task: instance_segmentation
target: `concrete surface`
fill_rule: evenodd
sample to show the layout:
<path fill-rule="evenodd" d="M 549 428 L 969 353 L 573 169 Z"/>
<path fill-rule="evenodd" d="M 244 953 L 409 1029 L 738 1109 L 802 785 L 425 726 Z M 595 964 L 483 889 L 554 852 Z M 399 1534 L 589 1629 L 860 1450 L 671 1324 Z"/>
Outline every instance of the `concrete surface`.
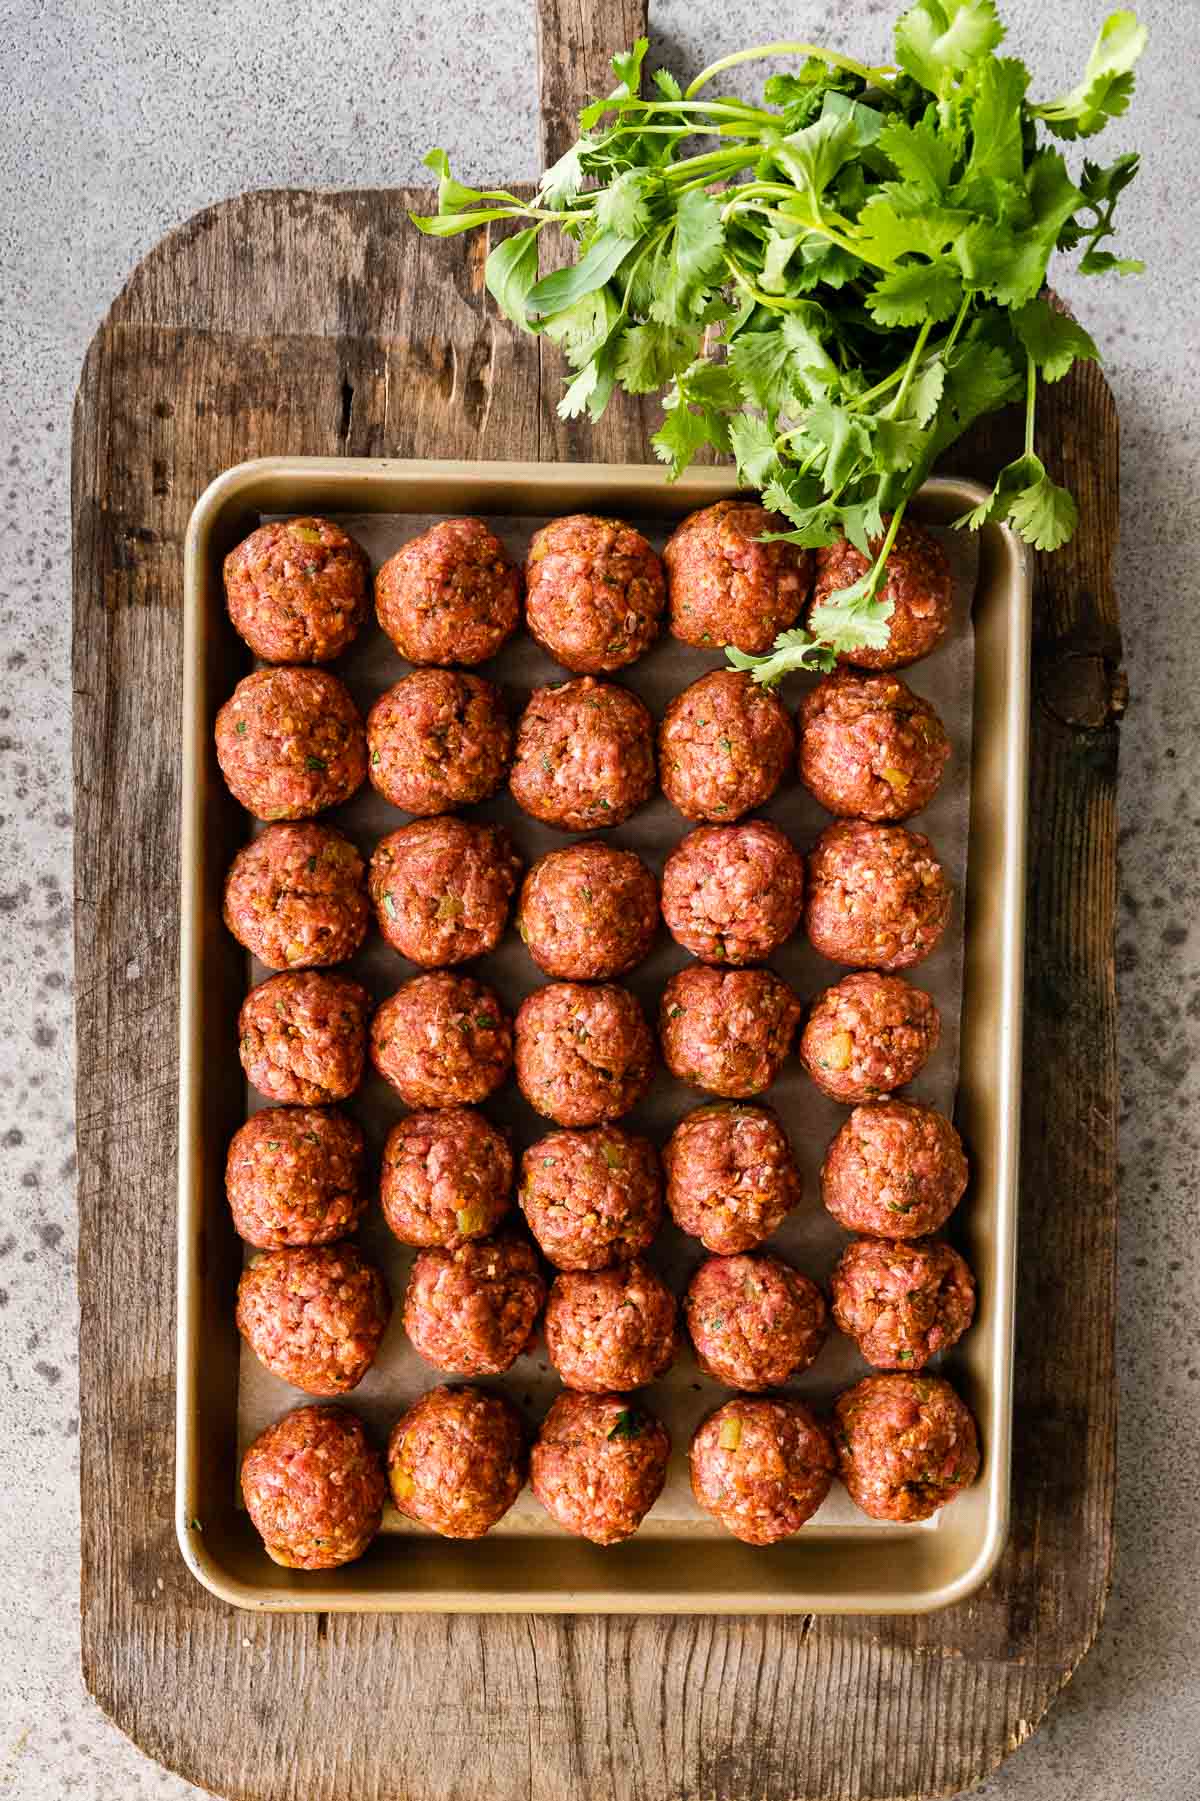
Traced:
<path fill-rule="evenodd" d="M 532 12 L 524 0 L 445 0 L 432 12 L 413 0 L 58 0 L 0 0 L 0 455 L 9 474 L 0 526 L 0 1019 L 0 1181 L 0 1433 L 5 1471 L 0 1526 L 0 1794 L 26 1801 L 136 1801 L 198 1792 L 149 1763 L 84 1696 L 77 1668 L 76 1395 L 70 917 L 68 447 L 71 398 L 86 343 L 128 271 L 166 230 L 211 201 L 253 186 L 411 182 L 428 145 L 442 143 L 467 179 L 535 173 Z M 1187 0 L 1143 0 L 1153 39 L 1132 121 L 1102 143 L 1140 145 L 1147 166 L 1124 206 L 1123 244 L 1146 255 L 1150 272 L 1137 283 L 1061 283 L 1104 347 L 1124 426 L 1122 597 L 1133 702 L 1124 731 L 1122 967 L 1123 1165 L 1120 1542 L 1116 1590 L 1099 1643 L 1040 1732 L 981 1792 L 999 1801 L 1192 1801 L 1200 1770 L 1197 1382 L 1197 1021 L 1200 1017 L 1196 786 L 1200 778 L 1200 446 L 1196 435 L 1200 122 L 1194 98 L 1196 7 Z M 883 59 L 895 0 L 665 0 L 653 10 L 663 61 L 694 69 L 722 50 L 799 32 Z M 1041 89 L 1076 77 L 1103 6 L 1099 0 L 1003 0 L 1014 46 L 1041 70 Z"/>

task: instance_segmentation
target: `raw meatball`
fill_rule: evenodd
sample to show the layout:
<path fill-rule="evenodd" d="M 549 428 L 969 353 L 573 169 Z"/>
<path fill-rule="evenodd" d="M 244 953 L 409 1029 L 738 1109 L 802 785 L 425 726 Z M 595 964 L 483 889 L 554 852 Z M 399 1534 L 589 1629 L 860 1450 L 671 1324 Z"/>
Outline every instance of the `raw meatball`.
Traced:
<path fill-rule="evenodd" d="M 454 810 L 490 798 L 503 783 L 511 757 L 512 733 L 499 688 L 481 677 L 443 669 L 418 669 L 385 692 L 372 708 L 367 721 L 370 782 L 390 803 L 411 814 L 425 816 Z"/>
<path fill-rule="evenodd" d="M 410 1113 L 391 1129 L 384 1146 L 380 1197 L 385 1220 L 400 1243 L 416 1246 L 440 1246 L 450 1249 L 490 1234 L 509 1209 L 514 1171 L 513 1155 L 507 1135 L 470 1107 L 451 1106 L 443 1109 Z"/>
<path fill-rule="evenodd" d="M 804 1068 L 819 1088 L 834 1099 L 848 1104 L 878 1098 L 915 1079 L 937 1046 L 940 1038 L 940 1014 L 931 996 L 895 975 L 866 972 L 848 975 L 816 998 L 799 1043 L 799 1055 Z"/>
<path fill-rule="evenodd" d="M 533 1247 L 515 1236 L 471 1241 L 452 1250 L 438 1248 L 421 1251 L 413 1262 L 404 1304 L 404 1327 L 417 1353 L 435 1367 L 459 1376 L 496 1375 L 505 1372 L 528 1346 L 547 1294 Z"/>
<path fill-rule="evenodd" d="M 663 875 L 662 906 L 664 919 L 674 938 L 695 956 L 713 964 L 739 965 L 761 961 L 778 949 L 794 932 L 803 914 L 804 860 L 777 826 L 761 820 L 729 826 L 703 826 L 688 834 L 668 858 Z"/>
<path fill-rule="evenodd" d="M 482 1100 L 503 1084 L 511 1068 L 513 1035 L 510 1019 L 491 988 L 473 978 L 439 971 L 410 979 L 377 1009 L 372 1022 L 370 1046 L 373 1066 L 412 1108 L 440 1108 Z"/>
<path fill-rule="evenodd" d="M 634 852 L 593 841 L 549 853 L 536 863 L 525 878 L 518 907 L 517 928 L 533 959 L 545 973 L 561 979 L 588 980 L 606 979 L 626 973 L 647 955 L 657 934 L 659 915 L 658 887 L 654 875 Z"/>
<path fill-rule="evenodd" d="M 596 1272 L 560 1273 L 552 1283 L 544 1325 L 548 1357 L 567 1387 L 597 1394 L 633 1390 L 659 1378 L 672 1366 L 680 1346 L 675 1297 L 648 1264 L 639 1258 L 626 1264 Z"/>
<path fill-rule="evenodd" d="M 661 560 L 641 533 L 620 521 L 581 513 L 551 521 L 534 535 L 526 560 L 527 624 L 532 637 L 566 668 L 582 673 L 608 673 L 633 662 L 647 650 L 658 635 L 666 593 Z"/>
<path fill-rule="evenodd" d="M 558 1397 L 542 1424 L 531 1454 L 531 1487 L 538 1500 L 561 1528 L 603 1546 L 621 1542 L 634 1534 L 665 1486 L 670 1449 L 669 1433 L 653 1415 L 620 1395 L 598 1396 L 567 1391 Z"/>
<path fill-rule="evenodd" d="M 813 1362 L 828 1336 L 828 1310 L 818 1285 L 777 1257 L 763 1253 L 707 1258 L 693 1277 L 684 1300 L 685 1317 L 699 1367 L 705 1374 L 727 1386 L 752 1392 L 782 1385 Z"/>
<path fill-rule="evenodd" d="M 926 808 L 938 790 L 950 753 L 949 741 L 937 712 L 895 675 L 863 675 L 844 669 L 824 678 L 805 698 L 800 709 L 799 769 L 802 781 L 818 801 L 833 814 L 877 821 L 900 821 Z"/>
<path fill-rule="evenodd" d="M 359 1087 L 363 1072 L 369 999 L 364 987 L 349 977 L 315 971 L 296 971 L 271 978 L 249 992 L 239 1013 L 239 1047 L 242 1064 L 250 1084 L 269 1100 L 311 1106 L 346 1099 Z"/>
<path fill-rule="evenodd" d="M 723 668 L 693 683 L 669 704 L 659 729 L 658 752 L 661 785 L 670 802 L 688 819 L 731 823 L 745 813 L 765 803 L 777 789 L 792 759 L 796 739 L 791 720 L 780 699 L 743 673 Z"/>
<path fill-rule="evenodd" d="M 260 669 L 243 679 L 217 715 L 215 738 L 218 761 L 231 792 L 248 811 L 261 820 L 303 819 L 346 801 L 358 790 L 366 776 L 366 743 L 362 719 L 345 685 L 330 672 L 316 668 L 284 668 Z"/>
<path fill-rule="evenodd" d="M 691 1483 L 696 1500 L 734 1536 L 752 1545 L 768 1545 L 795 1534 L 826 1500 L 836 1465 L 830 1434 L 807 1406 L 800 1401 L 735 1397 L 708 1416 L 695 1433 L 690 1448 Z"/>
<path fill-rule="evenodd" d="M 731 645 L 751 654 L 769 651 L 778 633 L 794 625 L 810 592 L 813 566 L 812 552 L 786 542 L 762 542 L 764 534 L 789 531 L 788 521 L 747 499 L 725 499 L 688 516 L 674 531 L 663 552 L 668 578 L 671 633 L 687 644 L 717 648 Z"/>
<path fill-rule="evenodd" d="M 631 1260 L 650 1245 L 663 1218 L 662 1182 L 657 1153 L 649 1140 L 609 1126 L 583 1131 L 556 1131 L 547 1135 L 524 1152 L 518 1198 L 527 1222 L 546 1259 L 559 1269 L 593 1271 Z"/>
<path fill-rule="evenodd" d="M 364 1378 L 374 1359 L 391 1315 L 391 1301 L 381 1272 L 350 1243 L 329 1246 L 273 1250 L 256 1259 L 244 1270 L 239 1283 L 236 1316 L 238 1329 L 253 1352 L 270 1372 L 304 1392 L 320 1396 L 335 1396 L 353 1389 Z"/>
<path fill-rule="evenodd" d="M 833 961 L 857 967 L 898 970 L 920 963 L 937 947 L 949 920 L 953 893 L 927 838 L 902 826 L 874 824 L 858 820 L 834 823 L 820 835 L 808 860 L 807 934 L 815 949 Z"/>
<path fill-rule="evenodd" d="M 874 1519 L 916 1521 L 929 1518 L 975 1480 L 980 1463 L 977 1427 L 970 1411 L 947 1381 L 938 1377 L 890 1374 L 869 1376 L 838 1396 L 833 1408 L 840 1475 L 854 1503 Z"/>
<path fill-rule="evenodd" d="M 733 1099 L 760 1094 L 775 1080 L 781 1070 L 802 1011 L 797 995 L 776 974 L 766 969 L 723 971 L 692 965 L 671 976 L 663 992 L 660 1014 L 660 1038 L 665 1062 L 676 1077 L 696 1087 Z"/>
<path fill-rule="evenodd" d="M 667 1179 L 666 1199 L 671 1216 L 682 1231 L 700 1239 L 710 1251 L 726 1255 L 749 1250 L 772 1234 L 801 1198 L 800 1176 L 785 1133 L 770 1112 L 762 1107 L 711 1105 L 695 1109 L 676 1127 L 662 1155 Z"/>
<path fill-rule="evenodd" d="M 479 518 L 443 519 L 403 547 L 381 566 L 375 581 L 375 604 L 379 624 L 403 658 L 420 665 L 475 665 L 495 655 L 517 627 L 520 613 L 521 577 L 498 538 Z"/>
<path fill-rule="evenodd" d="M 338 1111 L 311 1107 L 274 1107 L 258 1112 L 238 1130 L 230 1144 L 226 1164 L 226 1189 L 235 1231 L 244 1240 L 261 1249 L 328 1244 L 347 1235 L 355 1228 L 367 1204 L 363 1181 L 364 1141 L 360 1127 Z"/>
<path fill-rule="evenodd" d="M 354 846 L 330 827 L 314 824 L 273 824 L 236 854 L 225 883 L 224 922 L 236 940 L 269 968 L 279 970 L 336 964 L 354 956 L 366 934 L 369 916 L 364 863 Z"/>
<path fill-rule="evenodd" d="M 535 690 L 519 722 L 510 788 L 522 810 L 550 825 L 577 832 L 617 825 L 629 817 L 654 791 L 653 719 L 642 701 L 630 691 L 588 676 L 565 684 Z"/>
<path fill-rule="evenodd" d="M 521 1005 L 516 1018 L 516 1076 L 523 1095 L 538 1112 L 563 1126 L 588 1126 L 621 1117 L 639 1103 L 652 1082 L 655 1061 L 653 1036 L 638 1001 L 626 990 L 614 985 L 591 986 L 573 982 L 550 984 L 530 994 Z"/>
<path fill-rule="evenodd" d="M 382 936 L 397 952 L 425 968 L 452 965 L 492 951 L 503 935 L 521 866 L 507 831 L 493 825 L 467 823 L 452 816 L 416 820 L 388 835 L 377 845 L 370 862 L 368 887 Z"/>
<path fill-rule="evenodd" d="M 421 1396 L 397 1421 L 388 1440 L 388 1477 L 394 1502 L 400 1513 L 445 1537 L 470 1539 L 483 1536 L 509 1510 L 523 1485 L 526 1465 L 525 1428 L 514 1406 L 502 1395 L 470 1386 L 439 1386 Z"/>
<path fill-rule="evenodd" d="M 877 1368 L 919 1371 L 931 1357 L 953 1345 L 970 1326 L 975 1313 L 976 1291 L 973 1275 L 962 1257 L 944 1241 L 936 1238 L 909 1243 L 862 1237 L 848 1245 L 831 1277 L 833 1315 L 837 1326 L 855 1340 L 864 1359 Z"/>
<path fill-rule="evenodd" d="M 959 1135 L 949 1120 L 932 1108 L 895 1099 L 857 1105 L 829 1146 L 821 1173 L 822 1200 L 830 1213 L 847 1229 L 894 1239 L 917 1239 L 942 1227 L 962 1197 L 968 1180 L 968 1167 Z"/>
<path fill-rule="evenodd" d="M 241 1487 L 248 1513 L 272 1561 L 285 1567 L 312 1570 L 333 1569 L 359 1558 L 369 1546 L 381 1526 L 387 1487 L 381 1458 L 369 1442 L 361 1421 L 354 1414 L 334 1406 L 301 1406 L 264 1431 L 248 1448 L 241 1467 Z"/>
<path fill-rule="evenodd" d="M 325 663 L 347 649 L 367 617 L 369 561 L 361 546 L 336 524 L 316 517 L 299 517 L 260 526 L 225 558 L 224 579 L 227 604 L 232 624 L 258 658 L 270 664 Z"/>
<path fill-rule="evenodd" d="M 890 634 L 886 647 L 876 650 L 860 647 L 843 655 L 840 660 L 859 668 L 889 670 L 909 665 L 936 649 L 950 626 L 953 601 L 950 563 L 940 543 L 928 531 L 906 520 L 900 526 L 887 563 L 887 574 L 877 599 L 894 604 L 889 622 Z M 837 591 L 852 586 L 867 573 L 872 563 L 844 537 L 818 552 L 812 603 L 813 610 Z M 869 541 L 873 559 L 882 544 L 882 537 Z"/>

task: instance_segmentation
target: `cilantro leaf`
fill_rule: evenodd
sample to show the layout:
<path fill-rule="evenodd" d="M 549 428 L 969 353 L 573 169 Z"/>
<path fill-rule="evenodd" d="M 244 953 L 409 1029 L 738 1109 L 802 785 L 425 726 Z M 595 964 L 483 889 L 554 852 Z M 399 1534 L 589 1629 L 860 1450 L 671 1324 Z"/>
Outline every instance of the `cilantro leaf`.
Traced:
<path fill-rule="evenodd" d="M 1040 551 L 1054 551 L 1073 536 L 1078 518 L 1076 503 L 1070 493 L 1064 488 L 1055 484 L 1043 473 L 1041 479 L 1017 493 L 1013 498 L 1009 510 L 1009 518 L 1021 537 Z"/>
<path fill-rule="evenodd" d="M 591 360 L 615 326 L 620 316 L 620 307 L 610 290 L 605 286 L 583 296 L 572 305 L 557 312 L 546 320 L 542 328 L 546 337 L 560 347 L 573 367 L 579 368 Z"/>
<path fill-rule="evenodd" d="M 936 95 L 945 95 L 968 67 L 991 55 L 1003 40 L 1004 30 L 997 17 L 993 0 L 919 0 L 898 20 L 895 31 L 896 59 L 902 69 L 924 88 Z"/>
<path fill-rule="evenodd" d="M 615 75 L 627 94 L 636 96 L 640 90 L 642 65 L 649 46 L 647 37 L 640 37 L 629 52 L 616 54 L 611 58 L 611 65 Z"/>
<path fill-rule="evenodd" d="M 650 226 L 649 193 L 655 178 L 650 172 L 640 169 L 625 170 L 612 183 L 597 194 L 595 205 L 595 218 L 601 230 L 614 232 L 627 238 L 641 237 Z"/>
<path fill-rule="evenodd" d="M 1090 335 L 1067 314 L 1056 311 L 1043 298 L 1035 298 L 1013 313 L 1013 326 L 1023 346 L 1045 380 L 1052 383 L 1061 379 L 1077 359 L 1099 360 L 1098 348 Z"/>
<path fill-rule="evenodd" d="M 726 647 L 727 660 L 732 667 L 749 673 L 756 684 L 766 687 L 774 686 L 788 674 L 808 669 L 829 672 L 836 666 L 836 652 L 815 639 L 803 628 L 794 628 L 778 634 L 771 652 L 758 656 L 745 653 L 731 646 Z"/>
<path fill-rule="evenodd" d="M 673 75 L 665 69 L 659 69 L 653 72 L 652 78 L 655 86 L 659 93 L 669 100 L 678 100 L 683 97 L 681 85 Z"/>
<path fill-rule="evenodd" d="M 570 267 L 554 271 L 535 284 L 526 298 L 527 315 L 535 316 L 553 314 L 570 307 L 578 300 L 604 286 L 616 272 L 630 251 L 636 248 L 639 240 L 622 237 L 614 233 L 599 233 L 578 263 Z"/>
<path fill-rule="evenodd" d="M 995 58 L 983 63 L 978 71 L 971 111 L 971 153 L 962 179 L 965 184 L 982 179 L 1020 183 L 1023 177 L 1025 157 L 1023 139 L 1022 102 L 1031 77 L 1024 64 L 1013 58 Z"/>
<path fill-rule="evenodd" d="M 1111 119 L 1126 113 L 1134 90 L 1134 68 L 1144 49 L 1148 35 L 1131 10 L 1121 9 L 1108 16 L 1092 49 L 1081 81 L 1064 95 L 1030 109 L 1034 116 L 1043 119 L 1053 133 L 1066 140 L 1090 136 L 1100 131 Z"/>
<path fill-rule="evenodd" d="M 739 481 L 745 486 L 761 489 L 775 474 L 778 468 L 778 456 L 774 433 L 768 421 L 752 413 L 741 413 L 732 422 L 730 428 L 730 441 L 737 465 Z"/>
<path fill-rule="evenodd" d="M 573 145 L 542 175 L 537 194 L 538 202 L 549 208 L 560 208 L 579 193 L 585 179 L 584 156 L 591 147 L 588 137 L 583 137 Z"/>
<path fill-rule="evenodd" d="M 963 289 L 959 274 L 947 259 L 936 263 L 913 263 L 894 270 L 879 281 L 871 291 L 867 303 L 872 315 L 879 324 L 887 326 L 913 326 L 949 318 L 956 312 L 961 302 Z"/>
<path fill-rule="evenodd" d="M 914 379 L 909 389 L 908 406 L 912 415 L 920 426 L 926 426 L 936 413 L 945 386 L 946 368 L 939 358 L 924 366 Z"/>
<path fill-rule="evenodd" d="M 880 134 L 877 146 L 887 157 L 908 187 L 923 200 L 941 201 L 951 184 L 959 147 L 953 134 L 938 129 L 936 109 L 930 106 L 919 121 L 911 124 L 899 116 L 888 119 Z"/>
<path fill-rule="evenodd" d="M 977 530 L 988 521 L 1009 521 L 1025 540 L 1041 550 L 1057 549 L 1072 536 L 1077 522 L 1077 507 L 1069 493 L 1051 481 L 1040 459 L 1030 452 L 1004 467 L 989 498 L 955 523 Z"/>
<path fill-rule="evenodd" d="M 699 348 L 699 332 L 687 332 L 652 321 L 629 328 L 622 336 L 617 359 L 617 375 L 626 391 L 632 394 L 653 392 L 668 385 L 691 360 Z"/>
<path fill-rule="evenodd" d="M 496 244 L 487 257 L 484 274 L 486 287 L 501 311 L 509 320 L 528 331 L 531 327 L 525 311 L 525 300 L 538 275 L 537 240 L 543 225 L 539 224 L 518 232 Z"/>
<path fill-rule="evenodd" d="M 818 203 L 830 181 L 857 148 L 856 125 L 850 116 L 825 112 L 810 124 L 786 136 L 774 145 L 772 153 L 777 164 L 813 202 Z"/>

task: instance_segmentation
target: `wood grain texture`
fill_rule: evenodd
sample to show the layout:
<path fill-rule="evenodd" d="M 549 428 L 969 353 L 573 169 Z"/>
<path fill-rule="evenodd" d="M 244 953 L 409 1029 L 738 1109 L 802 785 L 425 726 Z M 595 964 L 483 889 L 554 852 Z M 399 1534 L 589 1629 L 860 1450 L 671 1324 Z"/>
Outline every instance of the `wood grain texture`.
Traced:
<path fill-rule="evenodd" d="M 96 1700 L 152 1756 L 220 1795 L 251 1801 L 850 1801 L 949 1794 L 975 1782 L 1031 1731 L 1094 1637 L 1109 1584 L 1114 1463 L 1115 1017 L 1113 950 L 1119 631 L 1111 574 L 1117 515 L 1117 424 L 1109 390 L 1091 364 L 1046 392 L 1039 421 L 1047 462 L 1079 495 L 1082 526 L 1072 547 L 1042 564 L 1036 612 L 1015 1495 L 1013 1536 L 996 1577 L 968 1604 L 919 1620 L 248 1616 L 223 1608 L 193 1581 L 176 1553 L 172 1528 L 173 1230 L 182 538 L 194 498 L 224 466 L 266 452 L 646 459 L 647 408 L 613 404 L 601 435 L 576 438 L 553 414 L 562 374 L 553 351 L 508 329 L 485 298 L 479 242 L 428 243 L 406 224 L 414 193 L 260 193 L 214 207 L 165 240 L 136 271 L 92 345 L 78 392 L 74 435 L 76 895 L 81 1335 L 84 1672 Z M 645 12 L 620 1 L 571 9 L 539 5 L 546 139 L 559 145 L 581 85 L 604 87 L 603 54 L 638 35 Z M 981 476 L 1007 454 L 1003 420 L 960 448 L 954 466 Z"/>

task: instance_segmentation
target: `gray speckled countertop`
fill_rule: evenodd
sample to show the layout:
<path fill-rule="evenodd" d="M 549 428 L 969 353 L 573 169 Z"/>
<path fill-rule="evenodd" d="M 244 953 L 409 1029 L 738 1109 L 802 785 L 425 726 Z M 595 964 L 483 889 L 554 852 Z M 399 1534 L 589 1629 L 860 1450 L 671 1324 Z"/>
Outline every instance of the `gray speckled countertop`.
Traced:
<path fill-rule="evenodd" d="M 253 186 L 385 184 L 415 181 L 424 149 L 440 142 L 465 178 L 530 176 L 536 170 L 531 11 L 521 0 L 443 0 L 434 13 L 410 0 L 227 0 L 4 0 L 0 12 L 0 455 L 7 475 L 0 527 L 0 1011 L 0 1441 L 5 1449 L 0 1516 L 0 1795 L 26 1801 L 134 1801 L 199 1793 L 149 1762 L 104 1720 L 83 1692 L 77 1664 L 77 1381 L 73 1199 L 68 461 L 71 397 L 87 341 L 129 270 L 166 230 L 213 200 Z M 1200 1482 L 1196 1104 L 1200 1041 L 1200 699 L 1200 442 L 1196 439 L 1200 120 L 1194 97 L 1197 11 L 1192 0 L 1141 0 L 1153 36 L 1132 121 L 1103 141 L 1141 146 L 1147 166 L 1124 206 L 1123 242 L 1151 265 L 1137 283 L 1060 283 L 1103 346 L 1122 417 L 1125 468 L 1120 583 L 1132 699 L 1122 751 L 1122 1050 L 1121 1433 L 1117 1585 L 1098 1644 L 1037 1736 L 980 1793 L 1001 1801 L 1193 1801 L 1200 1762 L 1197 1619 L 1200 1615 Z M 693 68 L 725 48 L 797 32 L 883 57 L 894 0 L 665 0 L 651 9 L 661 60 Z M 1103 0 L 1003 0 L 1015 47 L 1051 79 L 1076 78 Z"/>

